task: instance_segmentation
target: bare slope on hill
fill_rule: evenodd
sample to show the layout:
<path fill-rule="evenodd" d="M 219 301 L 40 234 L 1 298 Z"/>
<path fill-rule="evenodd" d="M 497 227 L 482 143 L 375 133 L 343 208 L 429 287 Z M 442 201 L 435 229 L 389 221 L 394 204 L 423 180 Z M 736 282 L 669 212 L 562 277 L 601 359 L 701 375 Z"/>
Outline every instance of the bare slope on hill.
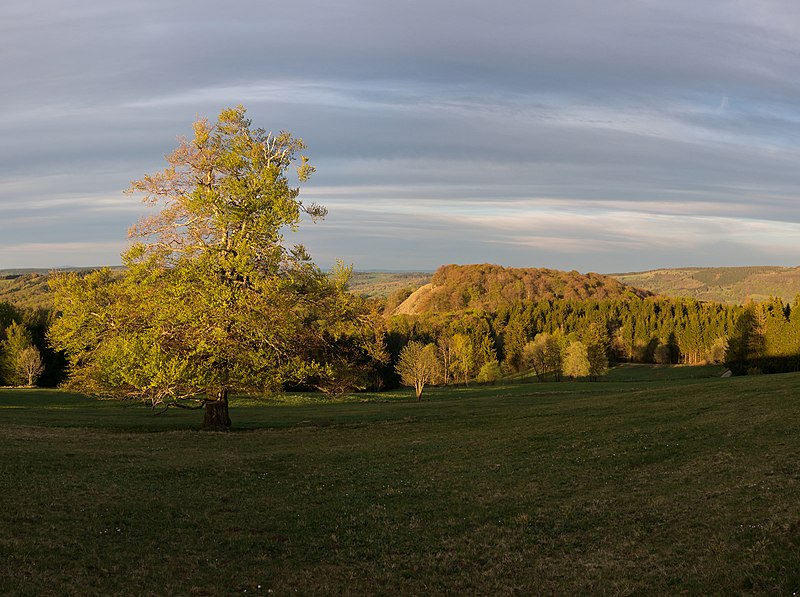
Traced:
<path fill-rule="evenodd" d="M 762 301 L 772 297 L 778 297 L 789 303 L 800 293 L 800 267 L 759 266 L 753 267 L 682 268 L 678 269 L 663 269 L 640 272 L 613 274 L 608 275 L 624 283 L 646 289 L 656 294 L 674 297 L 691 297 L 700 300 L 739 304 L 749 301 Z"/>
<path fill-rule="evenodd" d="M 481 264 L 477 265 L 448 265 L 440 267 L 434 274 L 430 283 L 418 289 L 394 310 L 394 314 L 412 314 L 428 312 L 444 312 L 474 309 L 493 311 L 520 301 L 548 299 L 594 299 L 619 298 L 627 296 L 647 296 L 649 292 L 628 286 L 613 278 L 595 273 L 581 274 L 575 271 L 568 272 L 541 268 L 505 268 L 497 265 Z"/>

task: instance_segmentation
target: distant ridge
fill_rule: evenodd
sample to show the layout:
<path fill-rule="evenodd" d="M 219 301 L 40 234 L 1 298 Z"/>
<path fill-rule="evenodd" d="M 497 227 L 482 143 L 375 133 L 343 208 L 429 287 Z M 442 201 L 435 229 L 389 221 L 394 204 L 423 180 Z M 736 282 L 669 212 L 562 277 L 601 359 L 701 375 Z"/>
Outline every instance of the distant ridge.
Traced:
<path fill-rule="evenodd" d="M 543 268 L 506 268 L 496 265 L 449 265 L 440 267 L 433 275 L 425 272 L 356 272 L 351 283 L 351 291 L 362 296 L 386 298 L 395 293 L 405 292 L 388 312 L 413 313 L 435 310 L 490 309 L 517 300 L 537 300 L 541 298 L 611 298 L 632 293 L 636 295 L 651 294 L 733 304 L 745 304 L 748 300 L 757 302 L 776 297 L 790 304 L 800 293 L 800 267 L 762 266 L 738 267 L 701 267 L 667 268 L 636 272 L 605 274 L 568 272 Z M 0 269 L 0 301 L 8 301 L 20 307 L 46 308 L 53 305 L 47 282 L 51 270 L 28 268 Z M 87 271 L 99 268 L 77 267 L 72 271 Z"/>
<path fill-rule="evenodd" d="M 475 264 L 471 265 L 446 265 L 439 268 L 433 275 L 430 282 L 414 292 L 394 310 L 392 314 L 416 314 L 430 312 L 447 312 L 474 309 L 494 311 L 520 301 L 551 299 L 603 299 L 650 295 L 648 291 L 631 287 L 611 277 L 594 273 L 581 274 L 575 271 L 568 272 L 543 268 L 507 268 L 491 264 Z"/>
<path fill-rule="evenodd" d="M 637 272 L 608 274 L 612 277 L 624 283 L 646 289 L 656 294 L 673 297 L 691 297 L 699 300 L 735 304 L 744 304 L 749 300 L 756 302 L 763 301 L 773 297 L 781 298 L 785 302 L 791 302 L 800 292 L 800 267 L 758 266 L 748 267 L 706 267 L 660 269 Z"/>
<path fill-rule="evenodd" d="M 35 309 L 50 309 L 53 304 L 53 298 L 49 288 L 48 282 L 50 274 L 55 271 L 73 271 L 80 272 L 101 269 L 100 267 L 66 267 L 49 269 L 39 268 L 24 268 L 0 270 L 0 301 L 7 301 L 19 307 Z M 123 266 L 110 266 L 111 270 L 121 270 Z"/>

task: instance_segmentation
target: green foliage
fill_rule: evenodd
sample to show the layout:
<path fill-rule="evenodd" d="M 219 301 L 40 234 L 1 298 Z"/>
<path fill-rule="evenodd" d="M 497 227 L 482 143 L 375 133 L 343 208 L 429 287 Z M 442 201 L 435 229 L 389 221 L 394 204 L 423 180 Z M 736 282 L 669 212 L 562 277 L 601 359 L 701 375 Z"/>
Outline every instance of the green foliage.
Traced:
<path fill-rule="evenodd" d="M 475 359 L 473 342 L 469 336 L 461 333 L 456 333 L 452 338 L 453 367 L 456 377 L 460 376 L 466 386 L 475 366 Z"/>
<path fill-rule="evenodd" d="M 567 346 L 563 366 L 563 374 L 572 378 L 589 377 L 592 371 L 587 346 L 582 342 L 577 340 L 572 342 Z"/>
<path fill-rule="evenodd" d="M 778 298 L 765 303 L 749 303 L 739 315 L 728 340 L 725 356 L 725 363 L 734 374 L 741 374 L 758 372 L 767 373 L 789 372 L 800 370 L 800 315 L 797 310 L 800 306 L 800 302 L 796 299 L 792 305 L 786 305 Z"/>
<path fill-rule="evenodd" d="M 481 383 L 495 383 L 501 376 L 501 369 L 499 363 L 496 359 L 490 359 L 483 364 L 480 369 L 476 380 Z"/>
<path fill-rule="evenodd" d="M 670 364 L 674 362 L 674 349 L 671 343 L 667 342 L 661 342 L 655 347 L 653 355 L 653 359 L 655 363 L 662 365 Z"/>
<path fill-rule="evenodd" d="M 14 322 L 19 322 L 21 318 L 20 316 L 19 309 L 9 302 L 3 300 L 0 304 L 0 330 L 4 330 Z"/>
<path fill-rule="evenodd" d="M 400 376 L 403 385 L 414 387 L 417 400 L 421 399 L 425 385 L 435 382 L 441 375 L 441 364 L 438 358 L 436 345 L 432 344 L 425 345 L 416 341 L 412 341 L 404 347 L 400 353 L 396 368 L 397 372 Z"/>
<path fill-rule="evenodd" d="M 53 315 L 51 310 L 20 307 L 7 302 L 0 302 L 0 384 L 21 385 L 33 385 L 38 382 L 51 387 L 57 385 L 63 373 L 63 363 L 60 355 L 52 351 L 46 344 L 45 334 Z"/>
<path fill-rule="evenodd" d="M 55 304 L 61 315 L 49 331 L 52 344 L 67 353 L 70 367 L 70 387 L 105 396 L 143 399 L 152 405 L 170 405 L 190 401 L 206 404 L 206 417 L 217 417 L 211 406 L 220 406 L 222 426 L 227 425 L 227 392 L 236 391 L 264 392 L 281 385 L 331 373 L 332 368 L 312 357 L 325 351 L 333 324 L 351 312 L 345 290 L 348 269 L 331 279 L 315 266 L 302 246 L 286 247 L 283 232 L 296 229 L 304 213 L 314 219 L 324 217 L 326 210 L 316 204 L 304 205 L 287 177 L 290 166 L 297 165 L 297 179 L 304 182 L 314 169 L 300 152 L 305 145 L 287 133 L 273 134 L 252 127 L 242 107 L 223 110 L 215 124 L 202 119 L 194 124 L 194 139 L 181 141 L 164 171 L 133 182 L 130 191 L 143 194 L 145 202 L 162 206 L 161 212 L 141 221 L 131 232 L 140 239 L 122 256 L 127 268 L 122 276 L 114 279 L 108 269 L 86 275 L 61 274 L 54 277 Z"/>
<path fill-rule="evenodd" d="M 44 363 L 41 355 L 39 351 L 35 346 L 31 345 L 20 352 L 17 361 L 17 366 L 18 370 L 27 383 L 27 387 L 33 387 L 44 370 Z"/>
<path fill-rule="evenodd" d="M 653 362 L 699 364 L 719 361 L 721 347 L 732 332 L 734 324 L 743 307 L 701 302 L 690 299 L 673 299 L 629 296 L 625 298 L 598 300 L 566 300 L 560 299 L 519 302 L 496 312 L 470 311 L 393 316 L 388 323 L 388 332 L 399 349 L 411 339 L 429 342 L 459 336 L 457 349 L 449 348 L 450 369 L 460 383 L 476 376 L 486 359 L 495 358 L 504 363 L 508 371 L 530 370 L 542 380 L 547 376 L 559 379 L 567 340 L 580 339 L 590 352 L 591 378 L 602 376 L 612 362 Z M 552 337 L 545 362 L 544 344 L 540 347 L 535 363 L 531 346 L 525 356 L 525 345 L 542 334 Z M 769 337 L 791 334 L 768 318 Z M 789 319 L 795 311 L 774 304 L 768 311 Z M 800 316 L 794 316 L 800 327 Z"/>
<path fill-rule="evenodd" d="M 385 321 L 374 305 L 370 306 L 362 299 L 344 292 L 345 286 L 340 286 L 341 293 L 337 297 L 340 312 L 333 317 L 325 320 L 319 331 L 322 342 L 312 342 L 304 357 L 307 362 L 323 363 L 324 367 L 310 378 L 306 383 L 327 394 L 339 394 L 368 388 L 379 389 L 383 386 L 383 369 L 388 366 L 390 358 L 385 343 Z"/>
<path fill-rule="evenodd" d="M 583 338 L 586 349 L 586 354 L 588 361 L 588 374 L 594 381 L 600 376 L 607 374 L 608 369 L 608 353 L 610 342 L 606 326 L 595 322 L 589 326 Z"/>
<path fill-rule="evenodd" d="M 527 340 L 527 332 L 523 318 L 517 314 L 511 314 L 503 335 L 503 349 L 505 356 L 505 362 L 511 371 L 518 372 L 521 368 L 525 359 L 524 352 Z"/>
<path fill-rule="evenodd" d="M 29 364 L 33 357 L 29 350 L 33 347 L 31 334 L 23 324 L 13 321 L 5 330 L 4 334 L 5 338 L 0 345 L 0 370 L 3 378 L 7 384 L 19 386 L 28 384 L 29 379 L 28 372 L 30 368 Z"/>

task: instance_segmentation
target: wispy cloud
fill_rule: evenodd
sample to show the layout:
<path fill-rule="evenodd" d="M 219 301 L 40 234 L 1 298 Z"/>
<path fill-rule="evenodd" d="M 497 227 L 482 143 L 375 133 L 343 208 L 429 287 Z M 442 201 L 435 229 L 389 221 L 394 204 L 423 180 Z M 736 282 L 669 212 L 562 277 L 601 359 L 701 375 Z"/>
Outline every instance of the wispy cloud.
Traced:
<path fill-rule="evenodd" d="M 795 80 L 800 61 L 800 8 L 785 0 L 744 3 L 676 1 L 671 3 L 610 1 L 518 2 L 500 8 L 484 2 L 356 1 L 269 4 L 243 0 L 234 11 L 221 11 L 207 0 L 67 5 L 56 0 L 7 0 L 0 11 L 0 139 L 0 239 L 9 247 L 35 242 L 96 257 L 106 246 L 104 261 L 117 262 L 118 249 L 111 239 L 136 220 L 142 208 L 135 198 L 120 195 L 130 180 L 163 167 L 163 158 L 197 114 L 213 118 L 221 107 L 245 103 L 256 126 L 302 135 L 318 172 L 301 195 L 330 207 L 329 221 L 299 234 L 322 258 L 351 255 L 357 267 L 430 267 L 442 262 L 473 260 L 603 270 L 701 263 L 792 262 L 800 258 L 791 241 L 800 218 L 800 85 Z M 20 251 L 6 249 L 0 262 L 20 258 Z M 46 264 L 46 252 L 34 252 Z"/>

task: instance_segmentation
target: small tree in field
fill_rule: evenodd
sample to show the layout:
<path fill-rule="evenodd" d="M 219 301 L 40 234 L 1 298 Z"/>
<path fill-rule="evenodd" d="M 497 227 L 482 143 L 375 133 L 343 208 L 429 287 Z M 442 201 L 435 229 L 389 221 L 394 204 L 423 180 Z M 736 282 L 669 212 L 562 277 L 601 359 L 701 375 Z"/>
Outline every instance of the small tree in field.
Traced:
<path fill-rule="evenodd" d="M 153 405 L 204 407 L 204 429 L 229 428 L 228 397 L 230 391 L 262 392 L 324 372 L 324 365 L 314 360 L 315 348 L 326 344 L 325 331 L 330 323 L 343 319 L 347 311 L 346 272 L 332 281 L 315 266 L 302 246 L 286 247 L 283 232 L 296 229 L 304 213 L 314 219 L 324 217 L 327 210 L 314 204 L 305 205 L 298 199 L 299 189 L 291 187 L 287 173 L 294 164 L 301 183 L 314 171 L 301 152 L 305 144 L 287 133 L 274 134 L 252 128 L 243 107 L 223 110 L 214 125 L 203 119 L 195 123 L 193 139 L 181 139 L 165 170 L 133 182 L 130 191 L 142 194 L 147 203 L 161 206 L 161 211 L 132 228 L 131 236 L 141 239 L 122 256 L 127 269 L 121 277 L 104 270 L 85 275 L 63 274 L 53 280 L 56 310 L 62 314 L 50 328 L 50 344 L 68 355 L 70 386 L 81 391 L 117 398 L 139 398 Z"/>
<path fill-rule="evenodd" d="M 29 346 L 21 351 L 18 358 L 18 370 L 27 380 L 27 387 L 33 387 L 44 370 L 44 364 L 39 350 L 34 346 Z"/>
<path fill-rule="evenodd" d="M 0 369 L 5 382 L 11 385 L 19 386 L 24 385 L 28 378 L 22 364 L 23 353 L 27 350 L 33 348 L 31 335 L 23 324 L 17 322 L 13 322 L 5 329 L 5 338 L 0 347 L 2 350 L 2 356 L 0 359 Z M 38 350 L 34 349 L 37 354 Z"/>
<path fill-rule="evenodd" d="M 571 378 L 586 377 L 590 375 L 590 364 L 586 345 L 579 341 L 573 341 L 567 348 L 563 366 L 563 374 Z"/>
<path fill-rule="evenodd" d="M 478 382 L 483 383 L 494 383 L 501 377 L 502 373 L 500 365 L 497 359 L 491 359 L 483 364 L 480 369 L 477 379 Z"/>
<path fill-rule="evenodd" d="M 436 345 L 432 344 L 423 345 L 421 342 L 411 341 L 401 350 L 395 371 L 400 375 L 403 385 L 414 387 L 417 400 L 421 400 L 421 396 L 425 385 L 433 382 L 440 374 L 440 363 L 438 357 Z"/>

